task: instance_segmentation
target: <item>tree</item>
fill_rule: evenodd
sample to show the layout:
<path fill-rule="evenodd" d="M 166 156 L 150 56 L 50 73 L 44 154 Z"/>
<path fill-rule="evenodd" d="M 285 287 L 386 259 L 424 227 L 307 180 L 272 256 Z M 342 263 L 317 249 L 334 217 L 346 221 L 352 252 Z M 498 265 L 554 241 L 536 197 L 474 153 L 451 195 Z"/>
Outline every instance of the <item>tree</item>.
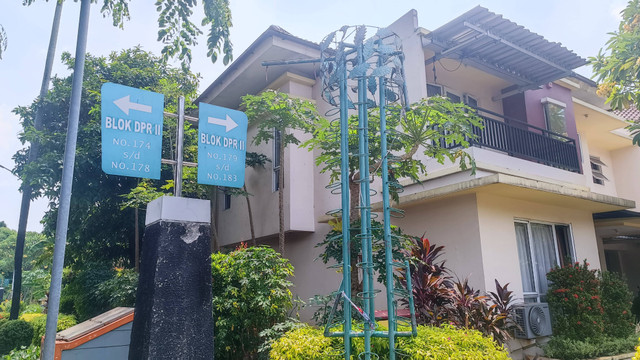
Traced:
<path fill-rule="evenodd" d="M 279 250 L 281 255 L 285 257 L 284 210 L 284 196 L 283 189 L 285 185 L 284 181 L 285 163 L 284 158 L 285 148 L 291 144 L 299 145 L 300 141 L 296 135 L 296 131 L 311 132 L 311 124 L 318 123 L 320 119 L 314 104 L 307 100 L 292 97 L 284 93 L 272 90 L 268 90 L 258 95 L 248 95 L 242 98 L 242 104 L 245 108 L 250 124 L 256 126 L 258 131 L 253 140 L 254 144 L 259 145 L 264 142 L 274 141 L 278 143 L 278 155 L 278 163 L 274 162 L 274 166 L 279 166 L 278 177 L 279 223 Z"/>
<path fill-rule="evenodd" d="M 599 83 L 598 94 L 607 97 L 607 101 L 613 109 L 619 110 L 631 106 L 640 107 L 640 45 L 640 0 L 630 0 L 625 9 L 621 12 L 622 18 L 617 31 L 610 33 L 611 37 L 606 44 L 606 50 L 601 49 L 597 56 L 589 59 Z M 636 122 L 628 127 L 633 136 L 633 144 L 640 146 L 640 122 Z"/>
<path fill-rule="evenodd" d="M 122 266 L 131 266 L 134 260 L 133 252 L 134 228 L 131 213 L 121 211 L 122 200 L 118 195 L 126 194 L 138 185 L 138 179 L 105 174 L 101 169 L 100 138 L 100 86 L 107 81 L 164 93 L 167 108 L 175 107 L 179 95 L 184 95 L 189 99 L 195 97 L 198 81 L 194 75 L 164 64 L 160 58 L 137 48 L 111 53 L 108 57 L 96 57 L 87 55 L 77 155 L 69 224 L 68 248 L 66 263 L 79 268 L 91 261 L 99 261 Z M 51 202 L 44 219 L 44 235 L 52 238 L 56 228 L 57 211 L 61 172 L 61 160 L 63 156 L 71 85 L 71 76 L 63 78 L 54 78 L 52 89 L 42 101 L 42 108 L 48 120 L 41 131 L 36 131 L 33 127 L 36 104 L 19 107 L 14 111 L 21 119 L 23 130 L 19 136 L 22 143 L 31 142 L 38 137 L 41 148 L 41 156 L 34 162 L 27 164 L 28 147 L 13 155 L 17 165 L 14 170 L 24 182 L 30 184 L 37 196 L 46 196 Z M 68 67 L 73 67 L 74 59 L 66 52 L 61 58 Z M 164 166 L 161 179 L 171 179 L 172 175 L 169 166 Z M 171 150 L 165 147 L 165 153 Z"/>
<path fill-rule="evenodd" d="M 433 158 L 442 163 L 446 160 L 456 163 L 464 170 L 470 167 L 475 170 L 475 161 L 464 149 L 470 146 L 469 140 L 474 138 L 473 127 L 483 126 L 481 120 L 472 109 L 461 103 L 453 103 L 442 97 L 432 97 L 413 104 L 407 109 L 397 106 L 388 106 L 387 119 L 388 129 L 393 129 L 387 133 L 389 154 L 382 154 L 380 140 L 380 120 L 378 107 L 369 112 L 369 159 L 372 179 L 380 175 L 382 157 L 388 155 L 390 188 L 391 195 L 398 201 L 397 191 L 401 188 L 398 179 L 407 178 L 419 181 L 420 176 L 426 174 L 425 163 L 413 157 L 421 150 L 428 158 Z M 330 173 L 330 182 L 340 182 L 340 163 L 333 160 L 340 157 L 339 128 L 327 120 L 321 120 L 315 129 L 312 138 L 304 144 L 311 149 L 318 149 L 321 153 L 316 159 L 316 165 L 322 166 L 321 173 Z M 360 179 L 358 156 L 349 156 L 350 220 L 352 224 L 359 224 Z M 349 154 L 358 154 L 358 139 L 357 134 L 358 118 L 353 116 L 349 118 Z M 340 249 L 332 249 L 330 241 L 325 241 L 325 253 L 322 257 L 325 262 L 331 260 L 342 261 Z M 351 271 L 353 294 L 362 291 L 362 281 L 357 271 Z M 356 269 L 360 249 L 352 244 L 351 249 L 352 269 Z"/>

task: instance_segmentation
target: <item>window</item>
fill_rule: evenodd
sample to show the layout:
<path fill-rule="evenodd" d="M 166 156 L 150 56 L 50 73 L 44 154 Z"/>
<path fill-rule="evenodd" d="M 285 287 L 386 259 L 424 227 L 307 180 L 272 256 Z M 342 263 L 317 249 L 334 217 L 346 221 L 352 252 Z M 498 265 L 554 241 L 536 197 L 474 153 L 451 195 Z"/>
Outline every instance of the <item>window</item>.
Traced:
<path fill-rule="evenodd" d="M 461 97 L 458 95 L 448 91 L 447 92 L 446 94 L 450 101 L 454 103 L 460 103 L 461 101 Z"/>
<path fill-rule="evenodd" d="M 465 104 L 475 109 L 479 108 L 478 107 L 478 100 L 473 97 L 469 95 L 465 95 Z"/>
<path fill-rule="evenodd" d="M 280 188 L 279 179 L 279 175 L 281 167 L 280 151 L 282 146 L 281 141 L 281 132 L 275 129 L 274 130 L 273 153 L 273 162 L 272 160 L 273 168 L 273 192 L 278 191 Z"/>
<path fill-rule="evenodd" d="M 230 194 L 225 192 L 224 195 L 224 210 L 227 210 L 231 208 L 231 196 Z"/>
<path fill-rule="evenodd" d="M 442 96 L 443 91 L 441 86 L 433 84 L 427 84 L 427 97 L 438 96 Z"/>
<path fill-rule="evenodd" d="M 543 98 L 542 100 L 547 130 L 564 136 L 568 136 L 565 114 L 566 105 L 559 101 L 549 98 Z"/>
<path fill-rule="evenodd" d="M 603 173 L 603 166 L 607 166 L 599 159 L 601 158 L 594 156 L 590 156 L 590 163 L 592 171 L 593 183 L 595 184 L 604 185 L 604 181 L 608 181 L 608 178 L 605 177 Z"/>
<path fill-rule="evenodd" d="M 525 302 L 546 302 L 546 293 L 548 289 L 546 275 L 554 266 L 563 266 L 568 261 L 574 261 L 575 257 L 571 235 L 570 226 L 565 224 L 558 224 L 540 223 L 525 221 L 515 221 L 516 238 L 523 286 L 523 293 Z"/>

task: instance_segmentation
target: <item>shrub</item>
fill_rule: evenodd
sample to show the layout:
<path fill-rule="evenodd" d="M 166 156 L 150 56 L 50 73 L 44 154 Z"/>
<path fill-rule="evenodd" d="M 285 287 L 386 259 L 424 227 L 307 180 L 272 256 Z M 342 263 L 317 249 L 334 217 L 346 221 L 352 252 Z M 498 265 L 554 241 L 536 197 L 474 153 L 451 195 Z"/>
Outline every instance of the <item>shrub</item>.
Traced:
<path fill-rule="evenodd" d="M 296 303 L 289 288 L 293 284 L 287 279 L 294 274 L 292 265 L 272 249 L 267 247 L 241 247 L 228 254 L 212 254 L 213 300 L 213 312 L 215 327 L 216 358 L 225 359 L 254 358 L 261 343 L 259 333 L 287 319 L 289 310 L 295 309 Z"/>
<path fill-rule="evenodd" d="M 424 326 L 420 325 L 418 329 L 417 337 L 397 338 L 397 352 L 406 354 L 409 358 L 417 360 L 428 359 L 478 359 L 505 360 L 509 359 L 507 351 L 491 339 L 474 330 L 461 330 L 449 325 L 444 325 L 440 327 Z M 342 338 L 328 338 L 323 336 L 322 330 L 308 327 L 305 327 L 288 332 L 273 344 L 269 359 L 278 360 L 306 360 L 336 358 L 344 351 Z M 382 360 L 388 359 L 388 340 L 383 338 L 372 338 L 372 352 L 376 353 Z M 352 352 L 355 359 L 363 349 L 363 338 L 354 338 L 353 343 L 354 348 Z"/>
<path fill-rule="evenodd" d="M 633 322 L 633 316 L 631 312 L 631 307 L 633 295 L 628 288 L 625 280 L 619 275 L 615 273 L 605 271 L 600 273 L 601 283 L 601 287 L 602 305 L 604 309 L 604 331 L 606 336 L 621 338 L 626 338 L 634 333 L 635 326 Z"/>
<path fill-rule="evenodd" d="M 633 351 L 636 340 L 634 336 L 623 338 L 618 338 L 602 337 L 598 339 L 586 339 L 580 340 L 572 339 L 559 335 L 554 335 L 547 344 L 543 346 L 544 351 L 546 356 L 563 360 L 578 360 L 603 356 L 616 355 Z"/>
<path fill-rule="evenodd" d="M 588 268 L 589 264 L 585 260 L 582 264 L 578 263 L 570 264 L 552 270 L 547 274 L 547 278 L 551 283 L 546 297 L 552 313 L 552 322 L 554 334 L 570 340 L 587 341 L 596 344 L 603 337 L 617 338 L 625 340 L 634 333 L 633 318 L 631 312 L 632 295 L 629 291 L 625 282 L 619 275 L 607 272 L 597 272 Z"/>
<path fill-rule="evenodd" d="M 434 327 L 422 326 L 418 328 L 418 336 L 414 338 L 399 338 L 398 343 L 399 349 L 408 355 L 412 359 L 418 360 L 425 359 L 457 359 L 461 360 L 470 359 L 486 359 L 505 360 L 509 359 L 508 353 L 503 346 L 499 345 L 489 337 L 484 336 L 479 331 L 464 329 L 458 329 L 449 325 L 443 325 L 440 327 Z"/>
<path fill-rule="evenodd" d="M 33 335 L 33 328 L 30 324 L 23 320 L 10 320 L 0 328 L 0 339 L 3 339 L 0 343 L 0 355 L 8 354 L 11 350 L 25 346 L 30 346 Z"/>
<path fill-rule="evenodd" d="M 342 340 L 338 338 L 325 337 L 322 330 L 306 326 L 288 332 L 283 336 L 272 344 L 270 354 L 270 359 L 277 360 L 310 360 L 331 358 L 333 355 L 341 353 Z"/>
<path fill-rule="evenodd" d="M 115 268 L 108 264 L 94 263 L 81 270 L 76 270 L 68 272 L 65 279 L 66 284 L 62 292 L 60 310 L 65 313 L 73 313 L 81 322 L 118 306 L 133 306 L 135 302 L 135 295 L 137 287 L 137 275 L 134 270 Z"/>
<path fill-rule="evenodd" d="M 32 344 L 38 346 L 41 344 L 41 340 L 45 333 L 46 321 L 47 317 L 45 314 L 41 314 L 39 317 L 35 318 L 30 322 L 34 330 L 34 334 L 32 340 Z M 58 332 L 64 330 L 73 326 L 77 324 L 76 318 L 72 315 L 59 314 L 58 318 L 57 329 Z"/>
<path fill-rule="evenodd" d="M 578 263 L 565 265 L 561 268 L 554 268 L 547 275 L 547 279 L 551 282 L 547 294 L 547 298 L 552 316 L 552 325 L 554 334 L 562 336 L 572 340 L 596 339 L 603 336 L 604 324 L 603 319 L 604 309 L 601 301 L 600 282 L 596 275 L 596 271 L 587 269 L 589 265 L 585 260 L 582 264 Z"/>
<path fill-rule="evenodd" d="M 23 346 L 19 349 L 12 350 L 9 354 L 4 356 L 2 359 L 5 360 L 40 360 L 40 347 L 38 346 L 32 345 L 28 347 Z"/>

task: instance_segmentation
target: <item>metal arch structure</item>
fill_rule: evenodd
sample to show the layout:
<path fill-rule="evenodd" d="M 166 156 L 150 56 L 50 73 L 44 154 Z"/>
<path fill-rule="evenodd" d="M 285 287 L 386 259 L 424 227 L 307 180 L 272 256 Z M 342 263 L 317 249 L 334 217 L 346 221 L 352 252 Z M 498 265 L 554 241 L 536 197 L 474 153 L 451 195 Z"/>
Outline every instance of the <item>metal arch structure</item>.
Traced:
<path fill-rule="evenodd" d="M 379 359 L 380 355 L 371 351 L 371 341 L 372 337 L 387 338 L 389 343 L 389 360 L 395 360 L 398 353 L 395 343 L 397 337 L 415 336 L 417 332 L 410 271 L 408 262 L 400 263 L 393 260 L 391 221 L 392 214 L 401 215 L 403 211 L 390 207 L 390 193 L 389 164 L 396 159 L 387 149 L 387 134 L 395 129 L 388 129 L 386 121 L 387 104 L 399 102 L 403 107 L 408 106 L 404 68 L 404 58 L 401 39 L 387 28 L 361 26 L 344 26 L 326 36 L 320 44 L 321 59 L 275 61 L 263 62 L 262 66 L 289 65 L 303 63 L 320 63 L 320 71 L 322 78 L 322 98 L 335 108 L 324 114 L 330 117 L 340 116 L 330 120 L 337 136 L 334 140 L 340 142 L 340 182 L 328 185 L 332 194 L 341 194 L 341 209 L 330 210 L 327 214 L 342 218 L 342 234 L 330 240 L 341 242 L 343 256 L 340 265 L 343 277 L 339 290 L 334 292 L 335 301 L 324 332 L 327 337 L 342 337 L 344 341 L 344 351 L 333 356 L 352 360 L 352 338 L 364 338 L 364 351 L 357 354 L 357 359 L 372 360 Z M 385 282 L 389 330 L 377 330 L 378 325 L 375 320 L 375 300 L 377 292 L 374 288 L 373 271 L 373 253 L 372 218 L 371 197 L 378 193 L 369 187 L 372 181 L 370 168 L 368 112 L 377 107 L 380 115 L 380 135 L 383 214 L 383 236 L 386 277 Z M 350 220 L 349 161 L 352 156 L 358 159 L 360 200 L 357 208 L 360 214 L 360 229 L 353 229 Z M 362 243 L 360 251 L 362 260 L 356 265 L 362 270 L 363 290 L 354 302 L 351 290 L 351 273 L 359 269 L 351 269 L 351 231 L 358 231 L 357 237 Z M 358 148 L 356 153 L 350 153 L 348 119 L 352 114 L 358 116 L 357 135 Z M 406 271 L 407 289 L 395 288 L 393 275 L 394 269 Z M 397 311 L 398 298 L 408 298 L 410 318 L 399 317 Z M 353 331 L 354 310 L 362 321 L 362 330 Z M 411 331 L 399 331 L 399 324 L 409 326 Z M 337 317 L 340 305 L 342 309 L 341 320 Z M 397 185 L 392 185 L 398 193 Z M 362 300 L 363 307 L 357 305 Z M 367 38 L 369 32 L 374 33 Z"/>
<path fill-rule="evenodd" d="M 341 178 L 338 191 L 336 184 L 328 186 L 334 188 L 333 193 L 340 194 L 342 207 L 330 213 L 341 216 L 343 235 L 333 240 L 342 242 L 343 259 L 341 264 L 343 279 L 325 330 L 325 336 L 344 337 L 344 359 L 351 359 L 353 337 L 364 337 L 364 351 L 356 355 L 358 359 L 378 359 L 379 355 L 371 351 L 371 337 L 387 337 L 389 344 L 389 359 L 395 359 L 397 352 L 395 344 L 397 336 L 415 336 L 416 326 L 410 277 L 407 272 L 407 289 L 396 289 L 393 277 L 394 267 L 399 266 L 409 272 L 408 263 L 395 264 L 393 260 L 392 236 L 390 219 L 392 213 L 402 213 L 397 209 L 393 209 L 390 204 L 389 162 L 394 157 L 387 149 L 387 134 L 394 129 L 387 129 L 386 112 L 388 103 L 399 102 L 404 107 L 408 106 L 403 61 L 402 43 L 397 35 L 385 28 L 380 29 L 364 26 L 346 26 L 326 36 L 320 44 L 321 55 L 322 95 L 327 102 L 339 110 L 339 121 L 332 121 L 339 129 Z M 378 108 L 380 116 L 380 131 L 382 194 L 383 204 L 383 238 L 385 254 L 387 312 L 389 329 L 385 331 L 378 331 L 375 319 L 375 303 L 376 293 L 373 276 L 373 249 L 371 196 L 377 193 L 369 187 L 372 181 L 369 148 L 369 109 Z M 360 214 L 360 229 L 353 229 L 350 222 L 349 169 L 349 157 L 358 158 L 360 197 L 358 209 Z M 363 290 L 358 294 L 351 294 L 351 272 L 359 270 L 351 268 L 351 230 L 360 230 L 356 236 L 361 242 L 361 261 L 357 266 L 362 270 Z M 397 301 L 399 296 L 409 298 L 411 318 L 405 321 L 411 325 L 412 331 L 399 331 L 398 324 L 401 320 L 397 315 Z M 358 122 L 357 131 L 358 153 L 349 153 L 349 129 L 348 120 L 351 114 L 357 114 Z M 363 331 L 353 331 L 353 310 L 358 312 L 363 321 Z M 334 321 L 337 308 L 342 301 L 342 321 Z M 358 307 L 352 299 L 353 295 L 362 300 L 362 308 Z M 366 37 L 371 30 L 374 35 Z M 336 114 L 330 111 L 327 115 Z"/>

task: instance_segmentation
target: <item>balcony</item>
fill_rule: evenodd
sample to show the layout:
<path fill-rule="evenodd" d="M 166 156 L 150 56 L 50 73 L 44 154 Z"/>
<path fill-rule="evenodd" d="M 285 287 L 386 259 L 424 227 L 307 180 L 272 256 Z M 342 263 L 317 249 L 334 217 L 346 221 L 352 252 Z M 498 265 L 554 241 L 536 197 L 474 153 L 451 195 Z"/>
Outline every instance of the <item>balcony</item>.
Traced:
<path fill-rule="evenodd" d="M 581 172 L 576 140 L 505 116 L 482 108 L 476 108 L 477 114 L 484 119 L 484 128 L 475 127 L 473 131 L 477 138 L 470 140 L 471 145 L 504 152 L 508 155 L 577 173 Z M 458 145 L 450 144 L 449 149 Z"/>

